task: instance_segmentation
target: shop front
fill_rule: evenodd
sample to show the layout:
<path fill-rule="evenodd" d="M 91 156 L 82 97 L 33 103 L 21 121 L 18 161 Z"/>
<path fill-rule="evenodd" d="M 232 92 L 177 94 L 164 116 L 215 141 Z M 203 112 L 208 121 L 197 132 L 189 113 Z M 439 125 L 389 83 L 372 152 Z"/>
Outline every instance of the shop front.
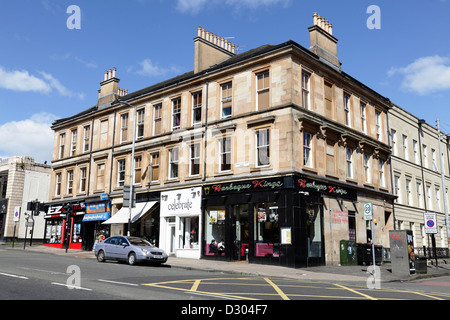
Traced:
<path fill-rule="evenodd" d="M 82 219 L 83 225 L 83 240 L 82 249 L 88 251 L 93 250 L 95 243 L 100 239 L 109 237 L 110 231 L 108 226 L 101 225 L 102 223 L 110 218 L 110 206 L 109 201 L 95 201 L 86 203 L 86 213 Z"/>
<path fill-rule="evenodd" d="M 145 238 L 156 245 L 158 226 L 155 220 L 158 216 L 158 201 L 147 201 L 143 202 L 137 202 L 133 208 L 125 207 L 122 206 L 119 210 L 106 221 L 102 222 L 102 226 L 112 226 L 112 235 L 128 235 L 128 225 L 130 225 L 130 235 L 133 236 Z"/>
<path fill-rule="evenodd" d="M 356 191 L 348 188 L 336 186 L 299 176 L 285 176 L 221 183 L 204 186 L 202 248 L 202 257 L 209 259 L 217 259 L 229 261 L 247 261 L 251 263 L 271 264 L 298 268 L 325 264 L 324 201 L 324 197 L 356 197 Z M 302 179 L 306 179 L 304 186 Z"/>
<path fill-rule="evenodd" d="M 45 227 L 44 246 L 48 246 L 57 248 L 80 249 L 90 251 L 93 247 L 95 241 L 101 232 L 107 237 L 110 229 L 100 225 L 102 221 L 109 219 L 110 211 L 109 201 L 94 201 L 90 202 L 80 201 L 75 202 L 51 204 L 47 213 L 44 217 L 45 221 Z M 69 214 L 67 208 L 67 204 L 73 208 L 73 213 Z"/>
<path fill-rule="evenodd" d="M 167 253 L 180 257 L 198 259 L 200 258 L 200 248 L 199 235 L 201 234 L 202 224 L 200 219 L 201 215 L 202 189 L 201 187 L 190 188 L 161 192 L 160 211 L 160 248 L 164 249 Z"/>
<path fill-rule="evenodd" d="M 83 240 L 82 231 L 82 224 L 83 216 L 85 213 L 85 202 L 80 202 L 78 203 L 72 203 L 73 209 L 73 214 L 69 215 L 63 204 L 50 206 L 48 212 L 44 217 L 45 221 L 45 227 L 44 246 L 48 246 L 58 248 L 81 249 Z"/>

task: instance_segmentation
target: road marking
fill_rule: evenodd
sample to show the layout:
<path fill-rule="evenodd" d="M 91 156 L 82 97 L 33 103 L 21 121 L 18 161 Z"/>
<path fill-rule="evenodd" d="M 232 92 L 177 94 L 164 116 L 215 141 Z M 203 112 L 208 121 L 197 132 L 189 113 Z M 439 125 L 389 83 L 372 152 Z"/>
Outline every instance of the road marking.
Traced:
<path fill-rule="evenodd" d="M 65 284 L 54 282 L 50 283 L 54 285 L 64 286 L 68 288 L 69 289 L 77 289 L 89 291 L 92 291 L 92 289 L 80 287 L 78 286 L 76 286 Z"/>
<path fill-rule="evenodd" d="M 198 287 L 200 284 L 201 280 L 195 280 L 194 284 L 193 285 L 190 290 L 191 291 L 195 291 L 193 292 L 197 291 Z"/>
<path fill-rule="evenodd" d="M 375 298 L 365 294 L 352 289 L 338 284 L 333 284 L 344 289 L 352 292 L 359 295 L 366 297 L 367 299 L 374 300 L 379 300 Z"/>
<path fill-rule="evenodd" d="M 129 283 L 114 281 L 108 280 L 98 279 L 97 281 L 110 283 L 123 285 L 134 286 L 140 286 L 137 284 Z"/>
<path fill-rule="evenodd" d="M 265 281 L 271 285 L 282 298 L 284 300 L 290 300 L 284 292 L 274 283 L 268 278 L 264 278 Z"/>
<path fill-rule="evenodd" d="M 15 278 L 23 279 L 27 280 L 30 278 L 22 276 L 21 276 L 10 274 L 4 273 L 0 273 L 0 275 L 2 275 Z"/>
<path fill-rule="evenodd" d="M 195 292 L 187 291 L 184 293 L 197 295 L 204 296 L 213 297 L 226 299 L 231 300 L 240 300 L 242 299 L 231 297 L 227 297 L 227 296 L 211 294 Z"/>

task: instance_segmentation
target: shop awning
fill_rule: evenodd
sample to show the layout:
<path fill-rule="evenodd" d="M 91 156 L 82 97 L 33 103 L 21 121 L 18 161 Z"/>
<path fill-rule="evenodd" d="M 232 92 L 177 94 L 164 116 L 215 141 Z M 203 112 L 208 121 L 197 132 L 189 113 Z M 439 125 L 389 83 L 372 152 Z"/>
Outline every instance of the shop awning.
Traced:
<path fill-rule="evenodd" d="M 144 215 L 151 210 L 157 201 L 150 202 L 136 203 L 136 207 L 132 208 L 131 217 L 131 223 L 134 223 L 140 219 Z M 130 216 L 129 207 L 123 207 L 114 215 L 109 219 L 102 224 L 124 224 L 128 223 Z"/>

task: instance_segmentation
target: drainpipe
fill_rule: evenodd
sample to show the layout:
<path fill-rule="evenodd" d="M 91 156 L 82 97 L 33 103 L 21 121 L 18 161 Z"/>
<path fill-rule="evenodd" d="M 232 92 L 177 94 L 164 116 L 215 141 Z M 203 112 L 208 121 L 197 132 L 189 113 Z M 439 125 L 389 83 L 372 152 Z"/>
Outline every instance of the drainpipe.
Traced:
<path fill-rule="evenodd" d="M 390 171 L 391 175 L 390 174 L 391 186 L 392 194 L 394 194 L 393 172 L 392 159 L 392 153 L 391 153 L 388 160 L 389 162 Z M 389 124 L 389 110 L 387 110 L 386 114 L 386 118 L 388 137 L 388 146 L 391 147 L 391 136 Z M 392 199 L 392 210 L 393 218 L 394 230 L 396 230 L 396 226 L 395 209 L 395 199 Z"/>
<path fill-rule="evenodd" d="M 206 174 L 207 154 L 207 139 L 208 119 L 208 98 L 209 84 L 209 80 L 206 80 L 206 96 L 205 115 L 205 122 L 204 141 L 204 164 L 203 177 L 202 181 L 205 181 L 206 179 Z"/>
<path fill-rule="evenodd" d="M 90 142 L 89 159 L 89 168 L 87 186 L 87 194 L 86 196 L 88 197 L 90 193 L 90 180 L 91 176 L 92 158 L 92 147 L 93 141 L 94 123 L 94 117 L 92 117 L 91 132 Z"/>
<path fill-rule="evenodd" d="M 113 130 L 113 137 L 111 151 L 111 156 L 110 169 L 110 173 L 109 190 L 109 194 L 111 194 L 112 190 L 112 181 L 113 163 L 113 157 L 115 141 L 115 136 L 116 122 L 116 118 L 117 110 L 114 110 Z"/>

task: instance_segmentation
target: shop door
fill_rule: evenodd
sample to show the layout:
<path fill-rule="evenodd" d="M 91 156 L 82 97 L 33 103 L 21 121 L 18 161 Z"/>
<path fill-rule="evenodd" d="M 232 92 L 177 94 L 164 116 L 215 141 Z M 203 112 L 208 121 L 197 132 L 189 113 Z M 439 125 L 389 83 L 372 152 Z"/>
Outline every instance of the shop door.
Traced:
<path fill-rule="evenodd" d="M 234 229 L 232 232 L 234 238 L 233 245 L 234 243 L 232 254 L 234 260 L 246 260 L 248 252 L 250 239 L 249 232 L 249 222 L 248 205 L 246 204 L 244 205 L 235 205 L 233 209 L 233 225 Z"/>
<path fill-rule="evenodd" d="M 307 224 L 307 236 L 308 262 L 308 266 L 320 265 L 323 264 L 323 246 L 322 221 L 321 206 L 314 204 L 306 204 Z"/>
<path fill-rule="evenodd" d="M 175 249 L 176 233 L 175 225 L 173 224 L 171 224 L 170 227 L 170 237 L 169 242 L 170 240 L 170 247 L 169 245 L 170 251 L 171 254 L 175 253 Z"/>

